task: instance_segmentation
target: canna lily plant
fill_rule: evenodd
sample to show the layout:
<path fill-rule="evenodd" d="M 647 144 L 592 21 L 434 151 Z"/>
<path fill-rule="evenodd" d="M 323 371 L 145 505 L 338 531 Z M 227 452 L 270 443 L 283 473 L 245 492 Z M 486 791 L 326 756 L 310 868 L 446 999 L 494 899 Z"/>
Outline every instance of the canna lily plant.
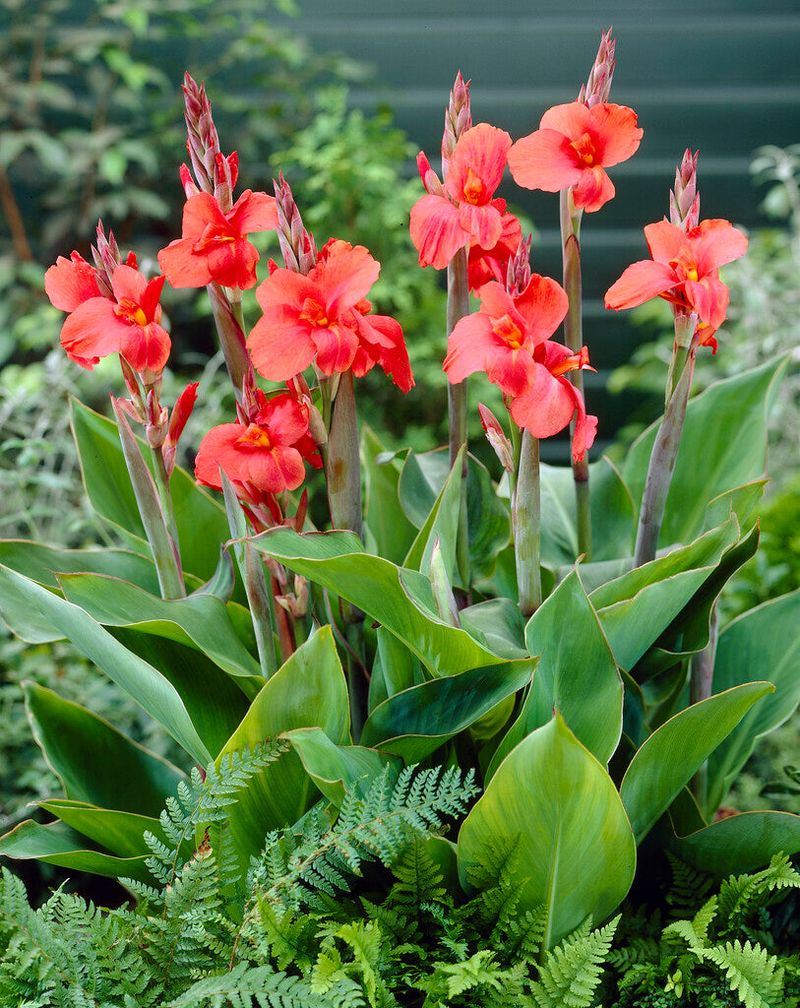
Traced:
<path fill-rule="evenodd" d="M 412 764 L 453 764 L 474 772 L 483 792 L 438 852 L 455 895 L 471 891 L 503 850 L 523 907 L 544 908 L 546 949 L 589 918 L 597 925 L 611 915 L 634 885 L 651 885 L 654 860 L 667 851 L 700 868 L 729 875 L 800 851 L 800 816 L 770 811 L 719 816 L 728 790 L 759 738 L 790 717 L 800 698 L 791 659 L 800 644 L 800 594 L 785 595 L 719 627 L 717 599 L 758 546 L 757 508 L 765 481 L 767 412 L 785 363 L 779 360 L 690 396 L 694 357 L 715 347 L 728 302 L 719 267 L 745 253 L 747 239 L 726 221 L 700 221 L 696 155 L 686 154 L 678 170 L 668 219 L 644 227 L 652 259 L 631 265 L 605 295 L 608 309 L 624 309 L 659 296 L 674 306 L 675 342 L 664 417 L 639 436 L 619 469 L 606 456 L 589 460 L 599 419 L 588 413 L 579 377 L 590 365 L 591 338 L 583 343 L 579 232 L 582 214 L 598 212 L 616 194 L 606 169 L 634 155 L 643 134 L 632 109 L 608 103 L 615 44 L 608 32 L 578 100 L 543 112 L 539 129 L 517 141 L 490 123 L 472 124 L 469 84 L 458 74 L 445 113 L 441 178 L 422 153 L 418 162 L 425 191 L 411 211 L 410 232 L 423 266 L 448 271 L 447 354 L 443 364 L 451 427 L 449 445 L 426 453 L 388 452 L 358 419 L 358 380 L 377 364 L 404 394 L 414 384 L 406 344 L 415 338 L 367 300 L 381 268 L 369 250 L 336 236 L 318 247 L 283 176 L 272 195 L 246 190 L 234 201 L 239 158 L 222 153 L 206 91 L 187 75 L 184 88 L 191 165 L 179 170 L 186 198 L 182 234 L 159 253 L 160 276 L 147 278 L 99 226 L 92 264 L 74 252 L 47 271 L 46 293 L 67 316 L 60 337 L 66 353 L 83 368 L 117 353 L 123 382 L 112 394 L 113 420 L 73 401 L 71 419 L 89 499 L 120 545 L 77 550 L 17 540 L 0 544 L 0 614 L 17 635 L 33 643 L 68 638 L 172 737 L 183 755 L 179 766 L 155 756 L 87 709 L 32 683 L 24 688 L 34 734 L 64 791 L 40 804 L 51 820 L 30 819 L 0 839 L 0 854 L 147 882 L 147 859 L 164 832 L 158 811 L 193 766 L 207 767 L 268 739 L 284 739 L 282 753 L 254 774 L 230 812 L 233 842 L 244 866 L 273 830 L 293 825 L 318 803 L 335 808 L 347 789 Z M 179 441 L 200 389 L 192 382 L 171 409 L 161 402 L 162 375 L 171 349 L 160 306 L 172 287 L 206 287 L 236 398 L 236 412 L 194 446 L 194 473 L 174 465 Z M 559 194 L 564 252 L 563 282 L 531 272 L 531 241 L 496 192 L 507 165 L 517 184 Z M 468 451 L 465 418 L 475 408 L 500 465 L 492 473 Z M 541 464 L 538 443 L 570 427 L 574 470 Z M 326 522 L 313 527 L 305 487 L 311 469 L 322 467 L 327 491 Z M 283 260 L 262 270 L 248 234 L 276 230 Z M 503 392 L 502 418 L 466 395 L 482 374 Z M 255 286 L 260 315 L 245 320 L 241 292 Z"/>

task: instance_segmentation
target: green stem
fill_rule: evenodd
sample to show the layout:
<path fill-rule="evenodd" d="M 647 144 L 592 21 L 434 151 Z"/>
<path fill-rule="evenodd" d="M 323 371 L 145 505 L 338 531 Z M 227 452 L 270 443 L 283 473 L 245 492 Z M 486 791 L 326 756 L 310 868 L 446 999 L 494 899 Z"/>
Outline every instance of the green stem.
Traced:
<path fill-rule="evenodd" d="M 332 527 L 338 529 L 350 529 L 360 536 L 362 532 L 362 505 L 358 423 L 353 375 L 350 370 L 340 376 L 338 391 L 333 402 L 326 456 L 325 470 Z"/>
<path fill-rule="evenodd" d="M 719 627 L 718 612 L 716 603 L 711 608 L 709 628 L 709 640 L 707 646 L 692 658 L 690 670 L 690 704 L 695 704 L 707 699 L 713 694 L 713 678 Z M 706 761 L 698 770 L 692 780 L 692 791 L 703 814 L 715 811 L 707 809 L 708 795 L 708 765 Z"/>
<path fill-rule="evenodd" d="M 526 430 L 522 434 L 519 469 L 517 475 L 516 488 L 512 502 L 512 514 L 519 606 L 524 616 L 530 616 L 541 605 L 542 597 L 540 558 L 540 496 L 539 441 Z"/>
<path fill-rule="evenodd" d="M 363 622 L 359 620 L 354 622 L 348 622 L 345 629 L 348 648 L 345 653 L 350 711 L 351 733 L 355 743 L 359 741 L 367 715 L 368 707 L 368 682 L 364 674 L 363 655 L 364 642 L 363 631 Z"/>
<path fill-rule="evenodd" d="M 466 247 L 457 253 L 448 266 L 447 277 L 447 334 L 448 338 L 459 321 L 469 313 L 468 254 Z M 468 439 L 467 424 L 468 399 L 467 394 L 467 381 L 448 385 L 449 459 L 451 468 L 455 463 L 462 445 L 466 444 Z M 470 584 L 469 557 L 469 537 L 466 483 L 468 472 L 468 456 L 465 450 L 462 461 L 460 504 L 460 511 L 456 549 L 456 559 L 462 583 L 466 586 Z"/>
<path fill-rule="evenodd" d="M 176 551 L 179 556 L 179 539 L 170 486 L 170 480 L 164 461 L 162 447 L 152 449 L 154 464 L 154 476 L 155 482 L 168 531 L 175 545 Z"/>
<path fill-rule="evenodd" d="M 562 246 L 563 285 L 569 301 L 569 307 L 564 323 L 565 343 L 574 352 L 578 352 L 583 344 L 582 321 L 582 279 L 579 236 L 580 232 L 581 212 L 574 209 L 571 190 L 567 189 L 560 192 L 560 215 Z M 588 458 L 584 457 L 581 461 L 572 461 L 575 488 L 578 543 L 578 549 L 587 561 L 591 559 L 592 548 Z M 584 397 L 583 370 L 577 369 L 569 373 L 569 377 L 579 394 Z M 574 419 L 569 430 L 574 433 Z"/>
<path fill-rule="evenodd" d="M 685 363 L 679 375 L 654 442 L 650 458 L 639 518 L 633 566 L 637 567 L 654 559 L 656 552 L 668 494 L 677 458 L 693 375 L 695 362 L 696 346 L 692 345 L 687 351 Z"/>
<path fill-rule="evenodd" d="M 225 360 L 226 365 L 237 399 L 241 399 L 243 383 L 250 373 L 250 360 L 245 339 L 241 299 L 231 302 L 222 287 L 216 283 L 210 283 L 207 288 L 220 344 Z"/>

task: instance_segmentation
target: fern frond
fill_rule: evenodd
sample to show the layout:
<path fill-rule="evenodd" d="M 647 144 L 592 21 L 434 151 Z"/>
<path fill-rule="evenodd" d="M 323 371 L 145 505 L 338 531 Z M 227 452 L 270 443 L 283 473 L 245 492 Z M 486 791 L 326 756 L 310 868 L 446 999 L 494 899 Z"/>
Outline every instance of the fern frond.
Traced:
<path fill-rule="evenodd" d="M 268 967 L 251 967 L 241 964 L 227 973 L 200 980 L 179 996 L 168 1003 L 164 1008 L 252 1008 L 257 1005 L 261 1008 L 329 1008 L 328 1004 L 314 993 L 306 982 L 281 972 L 274 972 Z"/>
<path fill-rule="evenodd" d="M 765 949 L 748 941 L 742 944 L 738 939 L 706 950 L 703 957 L 723 970 L 732 991 L 737 994 L 745 1008 L 784 1008 L 783 969 L 779 966 L 777 956 L 769 955 Z"/>
<path fill-rule="evenodd" d="M 666 895 L 666 902 L 671 911 L 670 917 L 680 919 L 689 918 L 695 914 L 699 907 L 703 905 L 710 895 L 716 880 L 709 874 L 701 872 L 677 858 L 670 852 L 666 852 L 672 874 L 672 883 Z"/>
<path fill-rule="evenodd" d="M 774 856 L 767 867 L 761 871 L 747 875 L 731 876 L 720 886 L 719 903 L 720 917 L 726 932 L 738 928 L 744 919 L 773 901 L 774 895 L 789 888 L 800 888 L 800 875 L 785 855 L 779 854 Z"/>
<path fill-rule="evenodd" d="M 602 974 L 602 966 L 606 959 L 620 918 L 616 917 L 603 928 L 591 931 L 588 920 L 546 955 L 540 970 L 539 979 L 531 984 L 531 995 L 537 1008 L 588 1008 L 593 1003 L 594 995 Z"/>

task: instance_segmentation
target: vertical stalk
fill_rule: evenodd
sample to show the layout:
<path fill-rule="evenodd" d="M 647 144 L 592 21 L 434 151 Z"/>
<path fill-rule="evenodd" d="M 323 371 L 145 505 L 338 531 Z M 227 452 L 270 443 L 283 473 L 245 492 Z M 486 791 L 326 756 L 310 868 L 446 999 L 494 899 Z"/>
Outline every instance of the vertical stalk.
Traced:
<path fill-rule="evenodd" d="M 360 536 L 362 532 L 362 506 L 358 422 L 352 371 L 341 373 L 337 392 L 333 403 L 326 457 L 325 470 L 332 527 L 339 529 L 350 529 Z"/>
<path fill-rule="evenodd" d="M 707 646 L 692 658 L 690 669 L 690 704 L 698 703 L 709 698 L 713 690 L 713 678 L 719 627 L 717 606 L 714 602 L 710 613 L 709 640 Z M 708 765 L 706 761 L 698 770 L 692 780 L 692 790 L 701 810 L 705 814 L 712 810 L 707 810 L 708 792 Z"/>
<path fill-rule="evenodd" d="M 152 449 L 154 464 L 154 478 L 167 528 L 179 556 L 179 539 L 173 504 L 169 482 L 170 478 L 167 471 L 163 455 L 163 447 Z"/>
<path fill-rule="evenodd" d="M 226 365 L 237 399 L 241 400 L 243 383 L 250 372 L 250 361 L 244 332 L 241 300 L 230 301 L 221 286 L 216 283 L 210 283 L 207 288 L 220 345 L 224 356 Z"/>
<path fill-rule="evenodd" d="M 512 506 L 512 514 L 519 606 L 524 616 L 530 616 L 541 605 L 542 597 L 540 558 L 540 496 L 539 441 L 526 430 L 522 434 L 519 466 Z"/>
<path fill-rule="evenodd" d="M 448 266 L 447 277 L 447 333 L 448 339 L 459 320 L 469 314 L 468 259 L 467 248 L 459 250 Z M 467 444 L 467 381 L 448 385 L 449 459 L 451 469 L 455 463 L 462 445 Z M 468 470 L 468 456 L 466 450 L 462 457 L 460 511 L 456 551 L 457 564 L 462 583 L 468 587 L 470 582 L 469 563 L 469 538 L 466 485 Z"/>
<path fill-rule="evenodd" d="M 582 321 L 582 280 L 579 236 L 580 232 L 581 212 L 574 209 L 571 190 L 567 189 L 560 192 L 560 218 L 562 247 L 563 285 L 569 300 L 568 312 L 564 322 L 565 343 L 575 353 L 583 346 Z M 584 457 L 581 461 L 572 461 L 576 500 L 576 515 L 579 553 L 583 554 L 586 560 L 591 560 L 592 547 L 588 457 Z M 568 375 L 580 395 L 584 395 L 583 371 L 577 368 Z M 574 433 L 574 419 L 569 430 Z"/>
<path fill-rule="evenodd" d="M 693 376 L 697 346 L 693 344 L 686 350 L 685 361 L 675 384 L 653 446 L 649 463 L 639 519 L 633 565 L 637 567 L 654 559 L 668 494 L 677 458 Z M 680 323 L 676 318 L 676 332 Z"/>

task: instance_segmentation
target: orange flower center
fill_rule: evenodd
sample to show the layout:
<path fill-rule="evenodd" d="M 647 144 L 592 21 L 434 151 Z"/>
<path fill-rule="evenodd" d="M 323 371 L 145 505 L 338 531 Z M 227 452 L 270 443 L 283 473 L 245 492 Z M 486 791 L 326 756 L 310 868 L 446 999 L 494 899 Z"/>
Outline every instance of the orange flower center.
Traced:
<path fill-rule="evenodd" d="M 465 201 L 473 205 L 479 205 L 484 198 L 485 190 L 485 185 L 478 175 L 469 167 L 463 189 Z"/>
<path fill-rule="evenodd" d="M 236 236 L 222 230 L 218 224 L 207 224 L 202 233 L 192 246 L 193 253 L 200 254 L 205 254 L 222 244 L 233 242 L 237 240 Z"/>
<path fill-rule="evenodd" d="M 143 327 L 149 323 L 145 312 L 136 302 L 128 298 L 123 298 L 114 308 L 114 313 L 120 318 L 132 325 Z"/>
<path fill-rule="evenodd" d="M 699 277 L 699 271 L 696 263 L 686 251 L 682 250 L 680 254 L 668 263 L 678 274 L 684 280 L 688 280 L 693 282 L 697 282 Z"/>
<path fill-rule="evenodd" d="M 308 322 L 317 327 L 328 327 L 330 323 L 325 313 L 324 307 L 314 299 L 310 297 L 306 297 L 303 303 L 299 318 Z"/>
<path fill-rule="evenodd" d="M 571 371 L 583 368 L 589 364 L 588 352 L 588 348 L 584 345 L 578 352 L 569 356 L 564 358 L 561 362 L 551 369 L 551 373 L 555 376 L 560 376 Z"/>
<path fill-rule="evenodd" d="M 237 444 L 247 448 L 252 448 L 270 450 L 272 446 L 268 431 L 256 424 L 250 423 L 237 440 Z"/>
<path fill-rule="evenodd" d="M 594 143 L 590 135 L 587 131 L 581 137 L 570 144 L 576 153 L 579 160 L 583 162 L 585 166 L 590 167 L 594 165 L 596 153 Z"/>
<path fill-rule="evenodd" d="M 505 341 L 512 349 L 517 350 L 522 347 L 524 340 L 524 335 L 519 327 L 507 313 L 499 318 L 491 320 L 493 332 Z"/>

